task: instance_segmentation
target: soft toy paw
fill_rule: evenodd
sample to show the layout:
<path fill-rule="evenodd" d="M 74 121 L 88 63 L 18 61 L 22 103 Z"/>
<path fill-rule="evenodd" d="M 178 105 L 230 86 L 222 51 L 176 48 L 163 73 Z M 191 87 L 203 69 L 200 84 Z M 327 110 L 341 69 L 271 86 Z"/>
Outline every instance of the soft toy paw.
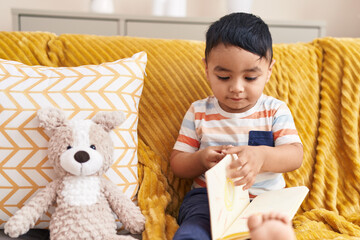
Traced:
<path fill-rule="evenodd" d="M 50 133 L 50 138 L 48 150 L 48 157 L 53 166 L 58 178 L 48 184 L 45 188 L 40 190 L 33 198 L 11 217 L 4 227 L 5 233 L 12 237 L 17 237 L 27 232 L 50 206 L 56 203 L 55 211 L 52 215 L 49 227 L 51 240 L 68 239 L 133 239 L 129 236 L 122 236 L 116 235 L 116 224 L 113 212 L 131 233 L 141 233 L 144 229 L 145 219 L 140 210 L 133 202 L 120 191 L 116 185 L 105 179 L 103 175 L 109 168 L 113 161 L 113 145 L 110 135 L 111 130 L 117 127 L 126 119 L 122 112 L 100 112 L 91 120 L 67 120 L 64 113 L 60 109 L 50 108 L 38 110 L 38 116 L 41 126 Z"/>
<path fill-rule="evenodd" d="M 21 224 L 22 220 L 21 218 L 14 218 L 16 217 L 9 219 L 5 225 L 5 229 L 4 230 L 5 234 L 7 234 L 12 238 L 16 238 L 23 234 L 24 234 L 28 231 L 26 229 L 25 231 L 22 222 Z"/>

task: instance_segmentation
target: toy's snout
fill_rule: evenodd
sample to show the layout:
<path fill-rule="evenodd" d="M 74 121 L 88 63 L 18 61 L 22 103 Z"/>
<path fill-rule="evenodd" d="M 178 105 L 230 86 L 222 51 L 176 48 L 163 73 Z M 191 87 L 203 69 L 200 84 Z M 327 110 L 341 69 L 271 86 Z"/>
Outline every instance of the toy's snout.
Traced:
<path fill-rule="evenodd" d="M 99 171 L 103 164 L 103 158 L 102 154 L 93 147 L 80 146 L 76 146 L 67 149 L 66 151 L 61 154 L 60 159 L 60 164 L 63 169 L 68 172 L 76 176 L 85 176 L 92 175 Z"/>
<path fill-rule="evenodd" d="M 79 151 L 75 153 L 74 158 L 78 163 L 84 163 L 88 161 L 89 161 L 90 157 L 90 155 L 85 151 Z"/>

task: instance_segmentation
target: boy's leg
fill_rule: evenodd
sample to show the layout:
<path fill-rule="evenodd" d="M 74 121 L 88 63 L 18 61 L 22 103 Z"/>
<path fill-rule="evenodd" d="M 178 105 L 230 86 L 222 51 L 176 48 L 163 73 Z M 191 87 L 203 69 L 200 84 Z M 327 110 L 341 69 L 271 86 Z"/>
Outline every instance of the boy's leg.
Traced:
<path fill-rule="evenodd" d="M 256 214 L 249 217 L 248 222 L 248 226 L 250 231 L 251 239 L 254 240 L 260 240 L 264 239 L 271 240 L 294 240 L 296 239 L 294 231 L 292 227 L 292 223 L 284 214 L 278 213 L 270 212 L 272 213 L 266 213 L 258 215 Z"/>
<path fill-rule="evenodd" d="M 205 240 L 211 240 L 210 225 L 210 217 L 208 200 L 206 188 L 198 188 L 192 190 L 186 195 L 182 204 L 179 213 L 178 222 L 180 226 L 175 235 L 173 239 L 176 240 L 194 239 Z"/>

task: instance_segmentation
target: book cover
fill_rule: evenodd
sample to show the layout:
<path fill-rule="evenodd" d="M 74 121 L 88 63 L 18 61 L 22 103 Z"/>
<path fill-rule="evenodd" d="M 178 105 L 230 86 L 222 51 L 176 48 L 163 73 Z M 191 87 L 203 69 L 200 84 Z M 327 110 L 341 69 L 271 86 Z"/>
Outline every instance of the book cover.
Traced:
<path fill-rule="evenodd" d="M 258 196 L 250 203 L 248 190 L 244 191 L 241 186 L 234 186 L 232 179 L 226 178 L 226 169 L 230 162 L 237 159 L 237 156 L 235 154 L 225 156 L 219 163 L 205 173 L 208 193 L 210 212 L 212 240 L 225 239 L 246 239 L 250 237 L 247 225 L 247 218 L 253 214 L 275 211 L 284 213 L 291 219 L 293 218 L 309 190 L 304 186 L 287 188 L 266 192 Z"/>

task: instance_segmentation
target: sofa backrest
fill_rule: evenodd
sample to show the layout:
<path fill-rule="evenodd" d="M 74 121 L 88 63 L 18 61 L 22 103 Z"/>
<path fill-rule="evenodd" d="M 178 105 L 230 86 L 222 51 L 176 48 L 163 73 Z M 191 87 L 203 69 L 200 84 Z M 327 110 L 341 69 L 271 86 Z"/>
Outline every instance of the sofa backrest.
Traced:
<path fill-rule="evenodd" d="M 139 139 L 152 149 L 166 164 L 177 136 L 182 119 L 186 111 L 192 102 L 210 95 L 211 91 L 205 77 L 202 59 L 204 55 L 204 43 L 199 41 L 171 40 L 124 37 L 111 37 L 88 35 L 76 35 L 66 34 L 58 36 L 50 33 L 29 33 L 23 32 L 9 33 L 3 32 L 0 38 L 8 47 L 1 47 L 0 58 L 15 60 L 31 65 L 64 66 L 76 66 L 88 64 L 97 64 L 131 56 L 137 52 L 146 51 L 148 55 L 148 63 L 146 71 L 145 85 L 140 103 L 140 110 L 138 131 Z M 307 169 L 313 164 L 315 154 L 317 130 L 319 123 L 319 96 L 322 53 L 317 43 L 300 43 L 296 44 L 274 44 L 274 57 L 276 61 L 271 78 L 265 89 L 265 93 L 287 102 L 293 114 L 299 133 L 304 145 L 304 163 Z M 311 178 L 309 171 L 304 172 L 300 169 L 288 175 L 287 180 L 296 179 L 291 185 L 301 184 L 309 185 Z"/>

